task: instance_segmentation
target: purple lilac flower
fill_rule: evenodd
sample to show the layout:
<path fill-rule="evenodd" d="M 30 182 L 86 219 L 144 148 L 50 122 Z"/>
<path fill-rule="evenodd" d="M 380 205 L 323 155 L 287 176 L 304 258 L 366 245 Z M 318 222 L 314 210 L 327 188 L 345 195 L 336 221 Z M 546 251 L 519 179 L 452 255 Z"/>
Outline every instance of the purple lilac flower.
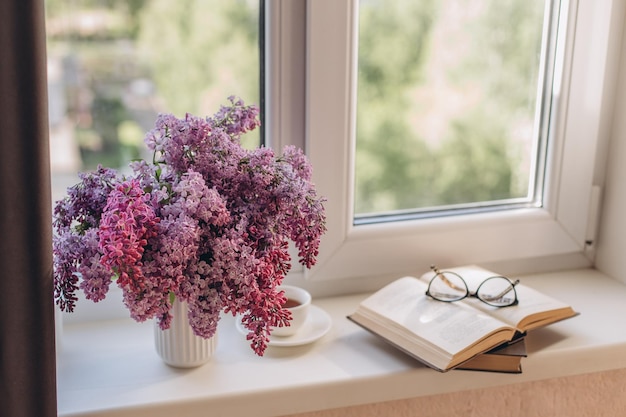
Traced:
<path fill-rule="evenodd" d="M 82 278 L 80 287 L 85 294 L 87 299 L 97 302 L 105 298 L 111 282 L 111 271 L 101 261 L 101 255 L 99 251 L 98 229 L 90 229 L 85 234 L 82 241 L 84 252 L 84 260 L 79 267 L 78 270 Z"/>
<path fill-rule="evenodd" d="M 57 204 L 54 217 L 55 299 L 63 310 L 73 311 L 76 301 L 75 291 L 80 288 L 93 302 L 105 298 L 113 275 L 124 292 L 124 302 L 135 320 L 157 319 L 161 328 L 167 329 L 171 321 L 170 309 L 173 296 L 189 303 L 188 320 L 195 333 L 207 339 L 215 334 L 221 311 L 241 316 L 252 348 L 259 356 L 264 353 L 273 327 L 287 324 L 291 317 L 288 311 L 282 308 L 285 296 L 277 288 L 292 266 L 287 241 L 295 241 L 299 260 L 306 267 L 312 267 L 317 260 L 321 235 L 326 231 L 323 198 L 318 197 L 312 182 L 312 169 L 304 154 L 294 147 L 286 147 L 280 157 L 266 147 L 246 151 L 240 144 L 240 136 L 260 126 L 257 106 L 245 106 L 240 99 L 229 97 L 229 106 L 222 106 L 213 117 L 201 118 L 188 114 L 181 119 L 169 114 L 159 115 L 152 130 L 146 135 L 145 143 L 154 154 L 152 161 L 131 162 L 132 175 L 124 180 L 113 170 L 100 168 L 94 173 L 81 175 L 81 183 L 67 191 L 69 196 Z"/>
<path fill-rule="evenodd" d="M 158 316 L 161 328 L 168 328 L 171 318 L 169 314 L 169 296 L 171 292 L 183 300 L 181 288 L 188 278 L 187 269 L 189 263 L 197 262 L 197 255 L 200 238 L 200 228 L 196 220 L 180 212 L 180 215 L 164 217 L 159 224 L 160 232 L 149 241 L 152 250 L 147 253 L 144 269 L 145 276 L 156 281 L 160 285 L 152 286 L 150 290 L 158 293 L 158 297 L 152 297 L 156 300 L 160 299 L 159 304 L 162 310 Z"/>
<path fill-rule="evenodd" d="M 57 202 L 54 209 L 53 225 L 55 234 L 53 240 L 54 294 L 57 303 L 62 310 L 70 312 L 74 310 L 77 298 L 75 292 L 78 288 L 79 274 L 84 272 L 88 282 L 102 282 L 98 289 L 89 289 L 89 284 L 81 284 L 81 288 L 87 288 L 87 297 L 97 302 L 104 297 L 109 286 L 103 283 L 111 278 L 111 274 L 94 264 L 93 258 L 98 256 L 97 249 L 94 245 L 94 239 L 109 193 L 119 181 L 116 172 L 110 169 L 100 167 L 93 173 L 83 173 L 79 175 L 80 182 L 69 188 L 67 197 Z"/>

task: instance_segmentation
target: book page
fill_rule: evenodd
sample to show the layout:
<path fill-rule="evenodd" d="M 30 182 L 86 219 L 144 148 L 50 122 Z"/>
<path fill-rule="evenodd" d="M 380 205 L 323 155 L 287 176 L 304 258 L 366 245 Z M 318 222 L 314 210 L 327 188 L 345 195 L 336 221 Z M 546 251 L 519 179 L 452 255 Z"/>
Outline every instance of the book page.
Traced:
<path fill-rule="evenodd" d="M 519 283 L 515 287 L 518 299 L 518 304 L 514 306 L 502 307 L 494 307 L 487 304 L 474 297 L 465 298 L 462 302 L 493 316 L 518 329 L 525 331 L 537 326 L 530 325 L 521 327 L 520 323 L 526 318 L 533 315 L 554 310 L 564 309 L 571 310 L 570 306 L 538 291 Z M 445 269 L 441 271 L 451 271 L 460 275 L 467 284 L 468 288 L 471 293 L 475 293 L 478 288 L 483 281 L 490 277 L 500 275 L 491 271 L 473 265 L 468 266 Z M 419 278 L 427 284 L 434 275 L 434 272 L 428 272 Z"/>
<path fill-rule="evenodd" d="M 407 338 L 412 338 L 414 343 L 429 344 L 433 350 L 441 349 L 450 355 L 454 355 L 481 339 L 486 335 L 502 328 L 505 324 L 494 318 L 461 303 L 447 303 L 434 300 L 425 295 L 427 284 L 413 277 L 405 277 L 391 283 L 362 302 L 358 311 L 374 321 L 381 316 L 390 323 L 380 323 L 383 327 L 387 325 L 392 326 L 400 333 L 404 333 Z"/>

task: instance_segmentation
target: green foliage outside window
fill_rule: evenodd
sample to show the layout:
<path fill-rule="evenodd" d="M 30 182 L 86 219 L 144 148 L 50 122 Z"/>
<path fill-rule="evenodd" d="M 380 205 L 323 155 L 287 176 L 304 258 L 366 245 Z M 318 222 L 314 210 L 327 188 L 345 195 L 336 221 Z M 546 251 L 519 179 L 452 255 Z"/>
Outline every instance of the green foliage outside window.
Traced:
<path fill-rule="evenodd" d="M 533 122 L 543 14 L 543 1 L 453 0 L 362 0 L 360 6 L 359 62 L 355 212 L 361 214 L 521 197 L 528 193 L 529 164 L 527 150 Z M 208 114 L 233 93 L 249 103 L 259 103 L 258 0 L 83 0 L 77 1 L 47 0 L 49 56 L 60 57 L 64 64 L 66 115 L 72 119 L 85 170 L 97 165 L 122 166 L 142 150 L 141 135 L 151 127 L 157 112 Z M 129 99 L 133 85 L 151 86 Z M 86 17 L 100 23 L 86 27 L 80 23 Z M 252 147 L 260 143 L 257 135 L 244 145 Z M 465 15 L 453 15 L 462 6 L 471 10 Z"/>
<path fill-rule="evenodd" d="M 259 103 L 258 1 L 246 0 L 223 1 L 219 0 L 81 0 L 69 2 L 65 0 L 46 0 L 49 57 L 60 63 L 63 92 L 62 100 L 51 100 L 51 106 L 63 105 L 62 113 L 74 128 L 73 135 L 81 160 L 80 170 L 93 169 L 99 164 L 114 167 L 124 167 L 130 159 L 137 158 L 144 149 L 142 141 L 144 133 L 151 128 L 158 113 L 165 112 L 183 116 L 187 112 L 200 116 L 212 114 L 231 95 L 239 96 L 247 103 Z M 256 147 L 260 142 L 259 132 L 247 136 L 245 146 Z"/>
<path fill-rule="evenodd" d="M 520 0 L 502 2 L 498 0 L 466 1 L 426 1 L 396 0 L 392 2 L 361 0 L 360 10 L 355 213 L 365 214 L 524 197 L 528 194 L 530 171 L 528 148 L 532 141 L 544 8 L 543 2 Z"/>

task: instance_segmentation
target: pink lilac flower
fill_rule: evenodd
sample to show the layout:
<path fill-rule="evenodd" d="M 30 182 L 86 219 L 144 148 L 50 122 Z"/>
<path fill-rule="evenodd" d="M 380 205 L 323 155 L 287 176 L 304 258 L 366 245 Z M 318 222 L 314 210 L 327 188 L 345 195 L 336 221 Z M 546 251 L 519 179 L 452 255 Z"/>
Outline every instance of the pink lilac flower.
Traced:
<path fill-rule="evenodd" d="M 135 292 L 144 288 L 144 277 L 142 269 L 142 257 L 149 238 L 156 235 L 156 225 L 159 220 L 156 216 L 153 209 L 149 204 L 150 196 L 144 193 L 137 180 L 130 180 L 118 185 L 109 195 L 101 220 L 99 228 L 99 248 L 102 254 L 101 263 L 117 274 L 118 278 L 117 282 L 120 287 L 128 291 Z"/>

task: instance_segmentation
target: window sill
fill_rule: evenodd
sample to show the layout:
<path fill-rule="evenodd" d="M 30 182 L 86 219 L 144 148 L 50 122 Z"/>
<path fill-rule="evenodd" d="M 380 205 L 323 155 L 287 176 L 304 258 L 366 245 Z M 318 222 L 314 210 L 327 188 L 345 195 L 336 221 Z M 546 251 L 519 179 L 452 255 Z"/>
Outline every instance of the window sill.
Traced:
<path fill-rule="evenodd" d="M 522 282 L 571 304 L 581 315 L 533 332 L 527 338 L 528 357 L 523 360 L 523 373 L 514 375 L 480 372 L 452 371 L 442 374 L 427 368 L 356 326 L 345 318 L 366 295 L 362 294 L 313 300 L 315 304 L 324 309 L 334 318 L 330 333 L 311 345 L 287 348 L 269 347 L 264 357 L 255 356 L 229 316 L 220 323 L 218 349 L 210 364 L 191 370 L 180 370 L 166 366 L 154 351 L 151 323 L 138 324 L 130 320 L 118 320 L 87 324 L 66 325 L 59 343 L 57 374 L 58 380 L 58 416 L 201 416 L 211 409 L 211 415 L 246 416 L 272 416 L 297 413 L 518 383 L 626 367 L 626 334 L 618 331 L 626 314 L 626 286 L 594 270 L 585 269 L 524 276 Z"/>

